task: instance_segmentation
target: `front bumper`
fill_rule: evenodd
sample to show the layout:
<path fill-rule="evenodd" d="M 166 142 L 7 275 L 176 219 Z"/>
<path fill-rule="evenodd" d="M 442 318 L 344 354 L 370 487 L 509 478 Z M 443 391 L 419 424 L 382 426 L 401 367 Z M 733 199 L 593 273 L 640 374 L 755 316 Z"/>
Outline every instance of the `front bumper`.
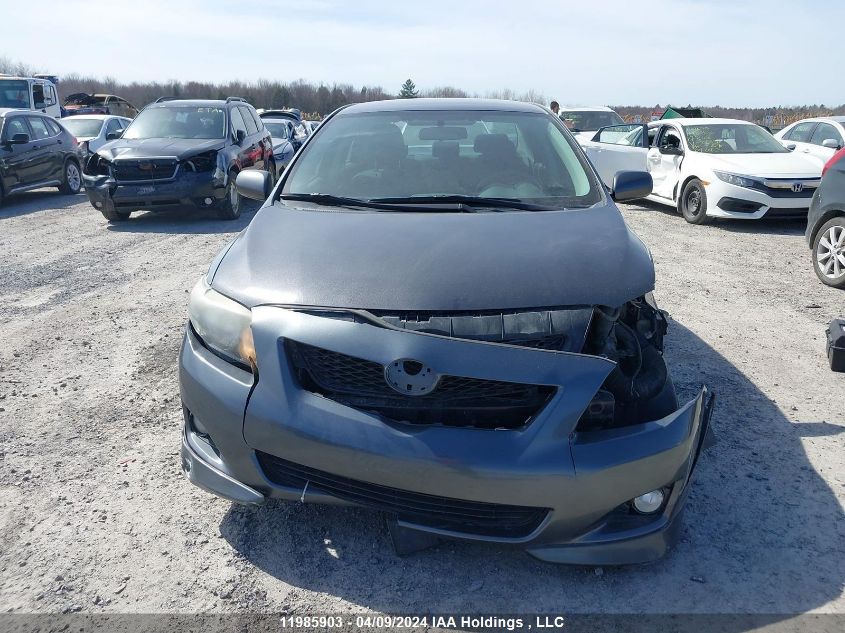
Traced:
<path fill-rule="evenodd" d="M 119 182 L 110 176 L 99 176 L 83 175 L 85 190 L 92 205 L 99 210 L 110 207 L 120 210 L 130 211 L 139 210 L 168 210 L 191 206 L 199 208 L 210 208 L 220 203 L 226 196 L 225 182 L 215 177 L 213 172 L 204 172 L 196 173 L 180 171 L 175 178 L 167 180 L 134 181 L 130 183 Z"/>
<path fill-rule="evenodd" d="M 712 180 L 705 188 L 708 199 L 707 216 L 736 219 L 747 219 L 751 220 L 765 218 L 793 219 L 806 218 L 811 200 L 811 196 L 801 197 L 774 197 L 764 192 L 731 184 L 720 180 L 714 176 Z"/>
<path fill-rule="evenodd" d="M 549 509 L 544 519 L 528 533 L 504 537 L 434 527 L 405 519 L 403 526 L 444 536 L 516 544 L 543 561 L 578 564 L 621 564 L 651 561 L 663 555 L 676 537 L 688 485 L 708 427 L 713 400 L 706 391 L 664 419 L 610 431 L 574 433 L 578 418 L 612 367 L 608 360 L 584 355 L 544 351 L 393 330 L 276 308 L 260 307 L 253 310 L 253 334 L 258 355 L 259 379 L 211 354 L 189 330 L 180 355 L 180 386 L 187 418 L 182 453 L 186 473 L 193 483 L 233 501 L 258 504 L 268 497 L 305 502 L 348 504 L 350 498 L 329 494 L 316 485 L 297 487 L 273 484 L 258 462 L 257 451 L 366 486 L 381 485 L 400 492 L 471 502 Z M 423 358 L 443 372 L 480 378 L 558 385 L 558 392 L 528 426 L 518 430 L 501 431 L 436 427 L 410 427 L 388 421 L 299 388 L 280 342 L 286 338 L 387 364 L 395 358 Z M 630 513 L 628 500 L 658 487 L 667 490 L 667 501 L 658 513 L 646 516 Z"/>

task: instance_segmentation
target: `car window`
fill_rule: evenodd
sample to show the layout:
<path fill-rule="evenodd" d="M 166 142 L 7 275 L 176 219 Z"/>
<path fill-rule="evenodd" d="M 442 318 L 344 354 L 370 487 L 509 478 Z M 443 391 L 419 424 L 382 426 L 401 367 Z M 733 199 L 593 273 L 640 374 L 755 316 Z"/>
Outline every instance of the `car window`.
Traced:
<path fill-rule="evenodd" d="M 616 113 L 611 111 L 589 111 L 565 110 L 560 113 L 560 117 L 569 128 L 574 131 L 590 131 L 597 130 L 602 127 L 613 125 L 623 124 L 624 120 Z"/>
<path fill-rule="evenodd" d="M 289 139 L 289 127 L 286 122 L 268 121 L 263 124 L 270 133 L 272 137 L 280 139 Z"/>
<path fill-rule="evenodd" d="M 682 146 L 680 134 L 677 130 L 669 126 L 664 126 L 659 137 L 659 147 L 662 148 L 670 147 L 675 148 L 681 148 Z"/>
<path fill-rule="evenodd" d="M 637 124 L 625 124 L 621 125 L 609 126 L 602 129 L 599 134 L 597 141 L 603 143 L 618 145 L 633 146 L 642 146 L 643 125 Z"/>
<path fill-rule="evenodd" d="M 750 123 L 721 123 L 694 125 L 685 126 L 685 133 L 690 150 L 709 154 L 752 153 L 784 153 L 789 151 L 768 132 L 759 126 Z"/>
<path fill-rule="evenodd" d="M 594 181 L 572 139 L 565 134 L 560 123 L 546 113 L 489 111 L 432 110 L 349 114 L 337 117 L 324 125 L 317 136 L 304 147 L 283 190 L 285 194 L 320 193 L 361 199 L 432 196 L 462 196 L 517 199 L 548 209 L 581 208 L 595 204 L 601 199 L 601 187 Z"/>
<path fill-rule="evenodd" d="M 79 138 L 91 138 L 99 136 L 102 126 L 102 121 L 99 119 L 80 118 L 71 116 L 63 118 L 63 123 L 70 133 Z"/>
<path fill-rule="evenodd" d="M 257 133 L 258 128 L 254 120 L 246 107 L 240 106 L 236 108 L 240 113 L 246 126 L 247 134 L 250 135 Z"/>
<path fill-rule="evenodd" d="M 265 128 L 264 124 L 262 120 L 258 115 L 256 111 L 252 108 L 248 106 L 244 108 L 249 115 L 251 116 L 255 123 L 259 131 L 263 131 Z M 246 117 L 246 113 L 244 116 Z"/>
<path fill-rule="evenodd" d="M 11 140 L 15 135 L 21 133 L 30 135 L 30 131 L 26 124 L 24 117 L 19 116 L 15 117 L 7 117 L 3 128 L 2 139 L 5 141 Z"/>
<path fill-rule="evenodd" d="M 232 130 L 236 136 L 239 130 L 243 132 L 245 136 L 247 133 L 246 125 L 240 112 L 237 107 L 233 107 L 230 111 L 230 116 L 232 124 Z"/>
<path fill-rule="evenodd" d="M 796 124 L 784 138 L 788 140 L 799 142 L 809 142 L 817 123 L 812 121 L 810 122 L 804 122 Z"/>
<path fill-rule="evenodd" d="M 124 124 L 121 120 L 117 119 L 112 119 L 107 122 L 105 132 L 107 134 L 121 130 L 124 126 Z"/>
<path fill-rule="evenodd" d="M 30 108 L 29 89 L 27 80 L 16 80 L 0 79 L 0 107 L 17 108 Z"/>
<path fill-rule="evenodd" d="M 59 135 L 62 131 L 61 127 L 53 120 L 48 118 L 44 120 L 48 127 L 51 133 L 51 136 Z"/>
<path fill-rule="evenodd" d="M 44 120 L 40 117 L 35 117 L 31 116 L 27 117 L 30 127 L 33 132 L 33 138 L 36 140 L 44 139 L 50 137 L 51 135 Z"/>
<path fill-rule="evenodd" d="M 44 88 L 42 84 L 35 83 L 32 87 L 33 99 L 33 103 L 34 107 L 39 108 L 43 108 L 45 105 L 45 101 Z"/>
<path fill-rule="evenodd" d="M 841 146 L 843 143 L 843 138 L 839 131 L 833 125 L 822 122 L 819 123 L 812 136 L 810 142 L 817 145 L 822 145 L 825 140 L 830 139 L 837 141 Z"/>
<path fill-rule="evenodd" d="M 197 139 L 220 139 L 225 137 L 226 124 L 225 109 L 217 107 L 165 105 L 160 107 L 150 107 L 142 111 L 131 123 L 123 137 L 127 139 L 168 138 Z"/>

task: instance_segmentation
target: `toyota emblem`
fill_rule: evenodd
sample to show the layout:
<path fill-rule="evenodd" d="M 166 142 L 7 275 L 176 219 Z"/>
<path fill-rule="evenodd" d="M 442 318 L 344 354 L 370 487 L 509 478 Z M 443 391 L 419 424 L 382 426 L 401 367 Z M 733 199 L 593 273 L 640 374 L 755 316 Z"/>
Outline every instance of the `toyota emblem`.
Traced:
<path fill-rule="evenodd" d="M 419 361 L 411 359 L 398 359 L 385 366 L 385 382 L 396 392 L 409 396 L 422 396 L 431 393 L 437 386 L 440 376 L 429 367 Z"/>

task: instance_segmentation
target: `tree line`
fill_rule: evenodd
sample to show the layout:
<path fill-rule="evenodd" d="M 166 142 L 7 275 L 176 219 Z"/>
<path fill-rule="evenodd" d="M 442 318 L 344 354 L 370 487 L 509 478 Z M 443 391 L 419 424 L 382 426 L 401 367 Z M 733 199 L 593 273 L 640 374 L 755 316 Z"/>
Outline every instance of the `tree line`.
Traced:
<path fill-rule="evenodd" d="M 346 104 L 396 98 L 435 97 L 446 98 L 481 97 L 532 102 L 548 105 L 551 100 L 541 93 L 533 90 L 522 92 L 505 89 L 489 91 L 483 94 L 473 93 L 449 85 L 419 90 L 410 77 L 393 92 L 378 86 L 355 86 L 347 83 L 319 84 L 300 79 L 286 82 L 262 79 L 254 82 L 231 81 L 227 82 L 207 82 L 170 80 L 159 82 L 124 82 L 108 77 L 104 78 L 74 74 L 59 77 L 58 91 L 62 100 L 72 93 L 102 93 L 119 95 L 140 109 L 162 96 L 220 99 L 230 96 L 241 96 L 257 108 L 276 108 L 295 107 L 312 117 L 319 118 Z M 845 104 L 833 107 L 823 105 L 759 108 L 736 108 L 713 106 L 702 108 L 710 115 L 765 123 L 767 116 L 771 115 L 775 126 L 780 127 L 800 118 L 829 115 L 845 115 Z M 613 106 L 628 121 L 638 116 L 644 121 L 648 121 L 653 111 L 663 109 L 659 106 Z M 28 65 L 0 56 L 0 73 L 30 77 L 36 71 Z"/>

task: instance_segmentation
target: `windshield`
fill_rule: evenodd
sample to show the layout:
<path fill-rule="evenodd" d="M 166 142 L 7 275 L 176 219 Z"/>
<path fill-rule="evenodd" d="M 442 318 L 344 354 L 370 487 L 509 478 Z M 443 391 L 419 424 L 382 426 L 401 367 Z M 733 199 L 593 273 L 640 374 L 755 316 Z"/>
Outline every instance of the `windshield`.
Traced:
<path fill-rule="evenodd" d="M 226 125 L 225 109 L 214 107 L 182 106 L 151 107 L 141 112 L 132 122 L 122 137 L 124 139 L 173 138 L 188 139 L 220 139 L 225 137 Z"/>
<path fill-rule="evenodd" d="M 784 153 L 789 151 L 767 131 L 760 127 L 752 124 L 729 123 L 725 124 L 713 124 L 688 126 L 684 128 L 690 150 L 709 154 L 756 153 Z"/>
<path fill-rule="evenodd" d="M 519 201 L 544 209 L 556 209 L 588 206 L 602 200 L 599 189 L 590 173 L 554 118 L 543 113 L 484 111 L 402 111 L 341 115 L 327 122 L 294 165 L 281 194 L 320 194 L 362 200 L 425 198 L 461 197 Z"/>
<path fill-rule="evenodd" d="M 67 130 L 77 138 L 98 137 L 104 121 L 93 119 L 75 119 L 71 117 L 62 118 L 62 123 Z"/>
<path fill-rule="evenodd" d="M 284 139 L 288 138 L 288 125 L 283 122 L 276 122 L 264 120 L 264 124 L 266 128 L 270 133 L 272 137 L 277 138 Z"/>
<path fill-rule="evenodd" d="M 592 131 L 607 126 L 624 124 L 624 120 L 615 112 L 609 111 L 562 111 L 560 117 L 570 129 L 578 131 Z"/>
<path fill-rule="evenodd" d="M 0 107 L 13 108 L 30 108 L 29 93 L 29 88 L 27 80 L 0 80 Z"/>

